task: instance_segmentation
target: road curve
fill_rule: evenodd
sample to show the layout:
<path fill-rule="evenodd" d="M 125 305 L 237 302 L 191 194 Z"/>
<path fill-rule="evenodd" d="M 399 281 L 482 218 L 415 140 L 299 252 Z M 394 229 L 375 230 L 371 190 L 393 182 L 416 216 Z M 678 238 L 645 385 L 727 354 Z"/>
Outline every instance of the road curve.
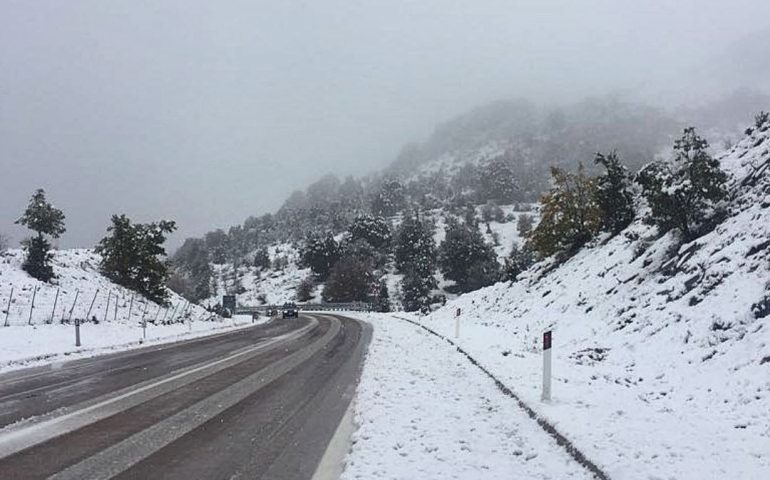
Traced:
<path fill-rule="evenodd" d="M 364 352 L 371 335 L 368 325 L 337 315 L 315 314 L 194 340 L 15 372 L 0 376 L 0 479 L 97 479 L 106 478 L 141 479 L 153 478 L 176 479 L 310 479 L 354 393 Z"/>

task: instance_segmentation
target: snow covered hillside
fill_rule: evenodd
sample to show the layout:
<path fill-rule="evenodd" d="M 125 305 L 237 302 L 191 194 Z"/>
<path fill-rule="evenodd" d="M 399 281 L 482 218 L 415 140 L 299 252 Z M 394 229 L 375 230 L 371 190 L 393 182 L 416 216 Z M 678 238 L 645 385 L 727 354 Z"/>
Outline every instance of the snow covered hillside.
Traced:
<path fill-rule="evenodd" d="M 171 339 L 194 332 L 202 333 L 222 326 L 221 321 L 199 306 L 189 303 L 174 293 L 170 293 L 169 306 L 161 306 L 147 300 L 142 296 L 113 283 L 98 272 L 99 257 L 88 249 L 54 251 L 52 263 L 56 278 L 53 284 L 41 282 L 31 277 L 20 268 L 25 254 L 20 250 L 9 250 L 0 256 L 0 325 L 8 325 L 0 330 L 0 369 L 10 364 L 19 365 L 32 358 L 45 358 L 51 355 L 74 352 L 74 319 L 84 321 L 96 319 L 97 323 L 87 322 L 81 328 L 83 346 L 76 351 L 91 351 L 95 348 L 105 348 L 137 341 L 143 338 L 142 317 L 149 321 L 146 335 L 149 340 L 165 337 Z"/>
<path fill-rule="evenodd" d="M 711 232 L 680 247 L 673 235 L 659 236 L 654 228 L 637 221 L 617 237 L 601 239 L 561 265 L 540 264 L 512 284 L 502 283 L 463 296 L 419 321 L 445 335 L 453 337 L 455 309 L 462 308 L 462 327 L 458 343 L 500 378 L 615 479 L 662 478 L 692 479 L 713 478 L 770 479 L 770 242 L 770 121 L 759 128 L 755 128 L 721 160 L 722 167 L 732 175 L 728 216 Z M 553 329 L 554 399 L 550 404 L 540 402 L 542 333 Z"/>

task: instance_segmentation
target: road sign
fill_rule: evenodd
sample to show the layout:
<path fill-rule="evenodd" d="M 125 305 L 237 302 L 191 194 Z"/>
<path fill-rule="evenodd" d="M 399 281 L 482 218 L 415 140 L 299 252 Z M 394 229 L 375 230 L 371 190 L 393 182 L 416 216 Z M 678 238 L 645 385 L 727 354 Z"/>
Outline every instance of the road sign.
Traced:
<path fill-rule="evenodd" d="M 231 314 L 234 313 L 236 306 L 236 296 L 234 295 L 224 295 L 223 298 L 222 302 L 222 306 L 223 308 L 228 310 Z"/>

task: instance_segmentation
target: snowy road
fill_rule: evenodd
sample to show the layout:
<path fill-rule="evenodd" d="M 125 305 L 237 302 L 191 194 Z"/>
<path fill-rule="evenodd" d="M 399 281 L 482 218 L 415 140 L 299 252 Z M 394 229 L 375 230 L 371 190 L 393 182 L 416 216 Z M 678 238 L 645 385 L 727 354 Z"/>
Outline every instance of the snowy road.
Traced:
<path fill-rule="evenodd" d="M 148 348 L 52 366 L 23 370 L 0 376 L 0 478 L 46 478 L 69 479 L 94 478 L 287 478 L 310 478 L 353 395 L 364 349 L 368 340 L 368 328 L 353 320 L 329 315 L 308 315 L 295 320 L 278 321 L 257 327 L 161 347 Z"/>

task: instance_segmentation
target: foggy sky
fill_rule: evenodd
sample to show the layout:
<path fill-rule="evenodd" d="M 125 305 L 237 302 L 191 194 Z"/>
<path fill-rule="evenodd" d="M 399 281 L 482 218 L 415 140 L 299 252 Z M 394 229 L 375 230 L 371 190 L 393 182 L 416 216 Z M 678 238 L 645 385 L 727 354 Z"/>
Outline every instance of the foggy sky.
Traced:
<path fill-rule="evenodd" d="M 60 246 L 92 246 L 103 234 L 112 213 L 125 213 L 138 221 L 173 219 L 179 223 L 179 239 L 241 222 L 246 216 L 275 210 L 290 193 L 326 173 L 362 175 L 373 171 L 393 159 L 404 142 L 423 139 L 435 124 L 476 105 L 496 99 L 523 96 L 542 102 L 557 102 L 610 92 L 662 102 L 699 95 L 693 80 L 727 88 L 736 80 L 704 69 L 736 42 L 769 27 L 770 3 L 764 0 L 703 1 L 575 0 L 362 1 L 346 0 L 206 1 L 0 0 L 0 231 L 19 239 L 25 232 L 13 225 L 34 189 L 42 186 L 67 216 L 67 231 Z"/>

